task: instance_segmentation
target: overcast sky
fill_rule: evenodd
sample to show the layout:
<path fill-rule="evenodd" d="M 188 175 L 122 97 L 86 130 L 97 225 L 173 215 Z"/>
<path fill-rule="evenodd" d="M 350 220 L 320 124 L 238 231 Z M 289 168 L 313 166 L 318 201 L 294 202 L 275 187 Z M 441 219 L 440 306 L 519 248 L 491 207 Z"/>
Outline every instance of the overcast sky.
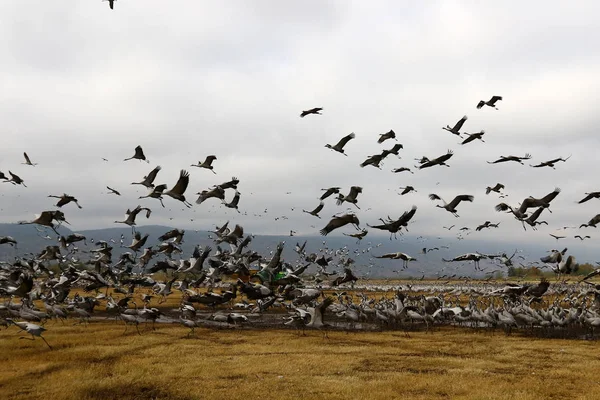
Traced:
<path fill-rule="evenodd" d="M 69 205 L 63 208 L 74 230 L 114 226 L 113 220 L 123 220 L 125 210 L 141 204 L 155 211 L 148 221 L 140 214 L 138 224 L 164 224 L 190 229 L 208 229 L 229 219 L 243 225 L 247 233 L 286 234 L 291 228 L 301 234 L 316 234 L 334 214 L 347 209 L 328 198 L 321 220 L 301 212 L 316 207 L 321 188 L 363 186 L 357 213 L 363 227 L 385 216 L 397 217 L 413 205 L 419 206 L 410 235 L 451 236 L 462 226 L 474 228 L 485 221 L 502 222 L 499 229 L 474 233 L 478 238 L 556 244 L 548 234 L 565 225 L 578 226 L 600 212 L 598 199 L 577 206 L 584 193 L 600 189 L 595 170 L 599 144 L 600 56 L 595 38 L 600 37 L 599 2 L 579 1 L 576 7 L 560 1 L 529 2 L 431 1 L 427 2 L 365 1 L 193 1 L 117 0 L 113 11 L 105 1 L 21 1 L 0 2 L 0 128 L 2 133 L 0 171 L 20 175 L 28 187 L 0 184 L 1 222 L 31 219 L 35 213 L 55 208 L 47 195 L 66 193 L 76 196 L 84 209 Z M 212 199 L 189 210 L 167 196 L 165 209 L 154 199 L 137 200 L 147 190 L 129 183 L 140 180 L 156 165 L 163 166 L 155 183 L 176 184 L 180 169 L 188 169 L 192 178 L 186 196 L 194 203 L 195 193 L 236 176 L 240 179 L 240 215 Z M 513 217 L 493 210 L 501 200 L 516 207 L 526 196 L 542 197 L 558 186 L 563 190 L 552 205 L 553 212 L 541 215 L 551 225 L 526 233 Z M 368 156 L 389 148 L 396 142 L 377 143 L 378 135 L 393 129 L 404 146 L 400 159 L 389 156 L 382 170 L 358 165 Z M 531 163 L 573 155 L 553 171 L 515 164 L 487 165 L 499 156 L 532 154 Z M 414 167 L 417 156 L 438 157 L 450 149 L 455 152 L 448 165 L 410 173 L 392 174 L 391 168 Z M 486 131 L 484 140 L 460 146 L 460 139 L 440 127 L 457 122 L 464 114 L 469 116 L 464 132 Z M 450 201 L 457 194 L 474 194 L 475 201 L 459 205 L 457 219 L 426 197 L 433 192 Z M 353 131 L 357 137 L 346 145 L 347 158 L 324 147 Z M 215 153 L 215 173 L 189 166 Z M 478 111 L 475 104 L 494 95 L 504 96 L 496 111 L 488 106 Z M 124 160 L 140 143 L 151 163 Z M 506 184 L 507 199 L 485 194 L 486 185 Z M 300 111 L 323 106 L 323 114 L 299 118 Z M 399 197 L 398 186 L 413 185 L 418 192 Z M 566 230 L 564 244 L 575 243 L 576 230 Z M 36 167 L 23 165 L 23 151 L 27 151 Z M 105 194 L 107 185 L 123 192 L 121 197 Z M 594 228 L 583 231 L 597 244 Z M 450 233 L 441 226 L 457 225 Z"/>

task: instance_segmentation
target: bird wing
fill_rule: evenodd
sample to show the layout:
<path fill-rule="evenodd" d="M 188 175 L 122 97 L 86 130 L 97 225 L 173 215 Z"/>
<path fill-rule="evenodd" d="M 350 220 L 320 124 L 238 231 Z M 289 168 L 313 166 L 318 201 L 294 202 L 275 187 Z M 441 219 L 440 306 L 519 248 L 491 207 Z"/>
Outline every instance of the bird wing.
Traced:
<path fill-rule="evenodd" d="M 145 158 L 142 147 L 139 144 L 135 149 L 135 156 L 139 158 Z"/>
<path fill-rule="evenodd" d="M 448 160 L 449 159 L 453 156 L 453 152 L 450 150 L 448 150 L 447 154 L 441 156 L 429 162 L 432 163 L 433 165 L 437 164 L 440 164 Z"/>
<path fill-rule="evenodd" d="M 319 205 L 310 213 L 312 214 L 316 214 L 320 212 L 324 207 L 324 202 L 322 201 L 320 201 Z"/>
<path fill-rule="evenodd" d="M 30 158 L 28 156 L 26 152 L 23 153 L 27 164 L 31 164 Z"/>
<path fill-rule="evenodd" d="M 490 103 L 495 103 L 495 102 L 500 100 L 500 101 L 502 100 L 502 96 L 499 96 L 495 95 L 490 99 Z"/>
<path fill-rule="evenodd" d="M 180 176 L 176 184 L 171 190 L 171 192 L 177 193 L 181 195 L 183 195 L 183 194 L 187 188 L 189 183 L 189 174 L 186 170 L 181 170 L 180 172 Z"/>
<path fill-rule="evenodd" d="M 161 169 L 161 166 L 158 166 L 152 170 L 147 176 L 145 179 L 148 183 L 152 183 L 155 179 L 158 173 Z"/>
<path fill-rule="evenodd" d="M 457 123 L 456 123 L 452 130 L 457 132 L 461 129 L 465 122 L 468 118 L 465 114 Z"/>
<path fill-rule="evenodd" d="M 334 147 L 343 148 L 351 139 L 355 138 L 355 134 L 353 133 L 350 134 L 342 138 Z"/>
<path fill-rule="evenodd" d="M 458 195 L 453 199 L 449 205 L 450 208 L 454 208 L 462 201 L 467 201 L 472 202 L 474 198 L 474 196 L 470 195 Z"/>
<path fill-rule="evenodd" d="M 442 200 L 443 202 L 443 199 L 439 196 L 437 194 L 431 193 L 433 194 L 429 194 L 429 198 L 434 201 L 437 200 Z"/>
<path fill-rule="evenodd" d="M 555 190 L 542 198 L 541 200 L 545 203 L 549 203 L 550 202 L 560 193 L 561 189 L 559 188 L 555 188 Z"/>

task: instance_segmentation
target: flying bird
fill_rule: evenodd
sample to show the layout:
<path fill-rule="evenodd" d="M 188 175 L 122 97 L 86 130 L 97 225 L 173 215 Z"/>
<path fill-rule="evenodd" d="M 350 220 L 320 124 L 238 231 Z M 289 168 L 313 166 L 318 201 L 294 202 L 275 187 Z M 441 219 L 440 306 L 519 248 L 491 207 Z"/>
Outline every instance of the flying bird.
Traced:
<path fill-rule="evenodd" d="M 129 208 L 126 212 L 126 214 L 127 218 L 123 221 L 113 221 L 116 223 L 121 223 L 126 224 L 132 227 L 132 232 L 135 233 L 135 231 L 134 227 L 136 224 L 135 220 L 138 214 L 142 211 L 146 211 L 146 218 L 150 217 L 152 211 L 148 208 L 142 207 L 139 204 L 135 209 L 131 210 Z"/>
<path fill-rule="evenodd" d="M 401 168 L 397 168 L 392 170 L 393 173 L 398 173 L 406 171 L 411 172 L 409 173 L 413 174 L 415 173 L 411 171 L 410 168 L 402 167 Z"/>
<path fill-rule="evenodd" d="M 322 189 L 321 190 L 325 191 L 320 198 L 320 200 L 324 200 L 330 196 L 334 194 L 339 194 L 339 192 L 341 188 L 339 187 L 330 187 L 332 188 Z"/>
<path fill-rule="evenodd" d="M 29 157 L 25 151 L 23 154 L 26 162 L 21 164 L 33 166 L 38 165 L 37 163 L 32 163 Z"/>
<path fill-rule="evenodd" d="M 484 130 L 480 131 L 481 132 L 471 134 L 467 133 L 463 133 L 468 136 L 466 139 L 461 142 L 461 145 L 464 145 L 469 143 L 477 139 L 485 143 L 485 142 L 482 137 L 485 133 L 485 131 Z"/>
<path fill-rule="evenodd" d="M 319 112 L 323 110 L 323 108 L 319 107 L 316 108 L 313 108 L 302 112 L 300 115 L 301 118 L 303 118 L 308 115 L 312 114 L 319 115 L 323 115 Z"/>
<path fill-rule="evenodd" d="M 495 108 L 496 110 L 498 109 L 495 105 L 496 102 L 502 100 L 502 96 L 499 96 L 495 95 L 489 100 L 487 102 L 482 100 L 477 104 L 477 109 L 481 109 L 482 107 L 486 105 Z"/>
<path fill-rule="evenodd" d="M 586 239 L 591 239 L 591 236 L 587 235 L 582 237 L 581 235 L 575 235 L 574 238 L 577 238 L 581 240 L 582 241 Z"/>
<path fill-rule="evenodd" d="M 412 257 L 405 253 L 399 252 L 395 253 L 390 253 L 384 254 L 380 256 L 375 256 L 375 258 L 382 259 L 393 259 L 395 260 L 399 259 L 403 261 L 403 266 L 402 264 L 403 269 L 407 269 L 409 261 L 417 261 L 417 259 Z"/>
<path fill-rule="evenodd" d="M 487 195 L 492 191 L 496 192 L 497 193 L 501 193 L 499 192 L 505 188 L 504 184 L 498 183 L 493 187 L 488 186 L 486 189 L 486 195 Z"/>
<path fill-rule="evenodd" d="M 399 187 L 399 189 L 403 189 L 403 190 L 400 194 L 400 195 L 404 195 L 414 191 L 415 193 L 416 191 L 417 190 L 413 187 L 411 186 L 408 186 L 404 187 Z"/>
<path fill-rule="evenodd" d="M 113 9 L 114 5 L 114 1 L 117 1 L 115 0 L 104 0 L 102 1 L 107 1 L 109 2 L 109 6 L 112 11 L 114 8 Z"/>
<path fill-rule="evenodd" d="M 598 214 L 592 218 L 587 224 L 582 224 L 581 223 L 580 228 L 585 227 L 592 227 L 596 228 L 596 226 L 599 222 L 600 224 L 600 214 Z"/>
<path fill-rule="evenodd" d="M 203 168 L 211 170 L 215 175 L 216 173 L 214 170 L 212 165 L 213 161 L 217 160 L 217 157 L 214 155 L 208 155 L 202 164 L 200 161 L 196 165 L 192 164 L 191 166 L 196 167 Z"/>
<path fill-rule="evenodd" d="M 312 211 L 302 210 L 304 212 L 319 218 L 322 218 L 317 214 L 323 209 L 324 205 L 324 201 L 320 201 L 319 205 L 313 210 Z"/>
<path fill-rule="evenodd" d="M 75 197 L 65 194 L 61 196 L 49 195 L 48 197 L 52 198 L 56 198 L 61 199 L 57 202 L 56 207 L 61 207 L 71 202 L 75 203 L 79 209 L 83 209 L 82 208 L 79 204 L 77 199 Z"/>
<path fill-rule="evenodd" d="M 531 159 L 531 155 L 527 153 L 524 157 L 512 156 L 502 156 L 498 159 L 492 162 L 486 162 L 489 164 L 494 164 L 513 161 L 516 162 L 521 163 L 519 164 L 524 165 L 523 161 L 526 160 Z"/>
<path fill-rule="evenodd" d="M 566 238 L 566 236 L 560 236 L 553 234 L 549 234 L 550 236 L 554 238 L 558 241 L 559 239 Z"/>
<path fill-rule="evenodd" d="M 356 136 L 354 133 L 352 133 L 342 138 L 336 145 L 332 146 L 330 144 L 326 144 L 325 147 L 326 147 L 347 156 L 343 149 L 346 144 Z"/>
<path fill-rule="evenodd" d="M 148 163 L 149 163 L 149 159 L 148 161 L 145 156 L 141 146 L 139 144 L 135 149 L 135 153 L 132 157 L 124 159 L 124 161 L 130 160 L 133 159 L 137 159 L 141 161 L 145 161 Z"/>
<path fill-rule="evenodd" d="M 17 175 L 13 173 L 9 170 L 9 173 L 11 177 L 11 179 L 7 180 L 5 180 L 5 182 L 9 182 L 14 184 L 15 185 L 19 185 L 19 184 L 25 187 L 28 187 L 24 184 L 24 180 Z"/>
<path fill-rule="evenodd" d="M 341 194 L 338 194 L 337 202 L 337 205 L 341 205 L 343 202 L 347 202 L 353 204 L 359 209 L 360 209 L 357 204 L 357 198 L 358 194 L 362 193 L 362 187 L 356 186 L 352 186 L 348 195 L 345 196 Z"/>
<path fill-rule="evenodd" d="M 460 203 L 461 201 L 465 201 L 472 202 L 475 196 L 469 195 L 459 195 L 454 198 L 450 203 L 446 203 L 441 197 L 436 194 L 430 194 L 429 197 L 432 200 L 441 200 L 445 205 L 436 205 L 436 207 L 443 208 L 452 213 L 455 217 L 459 217 L 457 213 L 456 208 Z"/>
<path fill-rule="evenodd" d="M 583 199 L 578 202 L 578 204 L 581 204 L 590 200 L 591 199 L 595 198 L 596 199 L 600 198 L 600 192 L 591 192 L 589 193 L 585 193 L 586 195 Z"/>
<path fill-rule="evenodd" d="M 119 196 L 121 195 L 120 192 L 119 192 L 116 190 L 107 186 L 105 187 L 109 190 L 108 194 L 115 194 Z"/>
<path fill-rule="evenodd" d="M 240 199 L 240 195 L 241 195 L 239 191 L 235 190 L 234 196 L 232 200 L 229 203 L 225 202 L 225 200 L 222 201 L 225 207 L 235 209 L 239 214 L 240 212 L 238 206 Z"/>
<path fill-rule="evenodd" d="M 387 132 L 378 136 L 380 136 L 376 143 L 378 143 L 380 144 L 389 139 L 393 139 L 397 141 L 395 132 L 392 130 L 391 130 Z"/>
<path fill-rule="evenodd" d="M 163 194 L 182 202 L 187 208 L 191 207 L 191 203 L 187 202 L 186 198 L 185 198 L 184 194 L 189 184 L 189 173 L 184 170 L 180 170 L 180 176 L 177 182 L 173 188 L 167 191 Z"/>
<path fill-rule="evenodd" d="M 462 127 L 468 118 L 465 114 L 453 127 L 448 126 L 441 128 L 448 131 L 451 133 L 460 137 L 461 135 L 459 131 L 463 128 Z"/>
<path fill-rule="evenodd" d="M 453 155 L 453 154 L 452 150 L 448 150 L 447 154 L 443 155 L 432 160 L 429 160 L 423 163 L 419 166 L 418 165 L 418 169 L 423 169 L 438 165 L 440 166 L 445 165 L 443 166 L 451 167 L 444 162 L 448 161 Z"/>
<path fill-rule="evenodd" d="M 133 182 L 130 184 L 135 185 L 140 185 L 144 186 L 149 189 L 155 188 L 153 183 L 156 178 L 158 173 L 161 169 L 161 166 L 157 166 L 146 176 L 144 176 L 143 180 L 140 182 Z"/>
<path fill-rule="evenodd" d="M 164 190 L 168 189 L 166 184 L 156 185 L 153 189 L 151 189 L 149 194 L 145 196 L 140 196 L 139 199 L 148 198 L 155 198 L 159 200 L 163 208 L 164 207 L 165 207 L 162 196 L 164 191 Z"/>
<path fill-rule="evenodd" d="M 547 166 L 553 168 L 551 169 L 555 169 L 555 164 L 560 161 L 565 162 L 572 156 L 570 154 L 566 159 L 560 158 L 558 158 L 540 163 L 536 165 L 532 165 L 530 164 L 531 167 L 536 168 L 546 167 Z"/>
<path fill-rule="evenodd" d="M 344 226 L 348 224 L 353 224 L 358 231 L 360 222 L 357 216 L 353 214 L 345 214 L 337 217 L 333 217 L 330 221 L 324 228 L 319 231 L 321 235 L 325 236 L 334 230 Z"/>

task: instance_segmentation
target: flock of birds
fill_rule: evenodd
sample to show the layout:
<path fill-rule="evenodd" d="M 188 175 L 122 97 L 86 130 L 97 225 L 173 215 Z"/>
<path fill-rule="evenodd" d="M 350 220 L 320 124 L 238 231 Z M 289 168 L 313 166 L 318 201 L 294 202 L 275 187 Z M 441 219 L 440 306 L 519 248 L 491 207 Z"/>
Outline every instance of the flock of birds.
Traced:
<path fill-rule="evenodd" d="M 90 250 L 79 249 L 80 242 L 87 246 L 88 237 L 77 233 L 62 235 L 57 228 L 68 221 L 62 209 L 70 203 L 82 210 L 77 197 L 65 194 L 47 196 L 58 199 L 54 210 L 44 210 L 33 219 L 18 224 L 34 224 L 54 231 L 58 244 L 46 246 L 40 253 L 0 263 L 0 296 L 7 300 L 0 308 L 1 323 L 13 325 L 35 337 L 43 338 L 44 323 L 53 318 L 63 320 L 72 315 L 84 324 L 95 316 L 113 316 L 125 324 L 125 331 L 133 324 L 139 332 L 139 323 L 163 321 L 175 321 L 190 329 L 190 335 L 198 325 L 229 327 L 275 320 L 275 324 L 326 330 L 330 325 L 323 320 L 326 313 L 335 321 L 344 321 L 351 326 L 371 324 L 380 328 L 421 324 L 428 328 L 436 323 L 469 324 L 475 327 L 490 326 L 539 328 L 543 330 L 578 327 L 591 330 L 600 325 L 600 287 L 587 281 L 600 273 L 599 268 L 575 284 L 557 283 L 553 289 L 545 278 L 538 285 L 526 284 L 471 283 L 450 288 L 442 284 L 393 287 L 393 298 L 367 296 L 368 290 L 350 291 L 359 279 L 353 271 L 360 250 L 350 251 L 347 246 L 336 249 L 328 248 L 326 240 L 318 251 L 309 252 L 304 244 L 296 243 L 294 265 L 281 257 L 286 242 L 279 243 L 267 256 L 249 248 L 254 237 L 237 224 L 231 229 L 228 221 L 208 233 L 217 248 L 197 245 L 190 257 L 183 257 L 184 229 L 173 229 L 160 236 L 158 245 L 148 245 L 149 236 L 135 229 L 140 212 L 148 219 L 154 211 L 140 205 L 126 210 L 124 219 L 114 222 L 132 227 L 132 242 L 127 246 L 122 234 L 119 246 L 125 249 L 114 262 L 112 244 L 117 241 L 93 240 Z M 332 217 L 319 232 L 323 237 L 350 224 L 356 231 L 342 233 L 361 242 L 369 233 L 360 227 L 358 200 L 364 188 L 356 185 L 343 192 L 341 186 L 322 189 L 317 208 L 301 211 L 319 219 L 325 200 L 333 196 L 338 206 L 349 205 L 347 210 Z M 186 197 L 190 176 L 188 171 L 182 169 L 174 185 L 154 184 L 162 167 L 157 166 L 139 181 L 130 183 L 148 188 L 148 194 L 138 199 L 155 199 L 164 209 L 166 196 L 189 208 L 193 206 Z M 525 228 L 548 223 L 537 220 L 561 191 L 557 188 L 543 197 L 527 197 L 517 207 L 501 202 L 495 206 L 496 211 L 510 213 Z M 240 213 L 239 178 L 234 178 L 196 193 L 198 205 L 214 197 L 224 206 Z M 565 250 L 553 249 L 536 264 L 549 267 L 559 275 L 567 275 L 577 270 L 577 260 Z M 418 211 L 414 205 L 397 218 L 381 217 L 380 222 L 366 227 L 390 233 L 390 240 L 405 231 Z M 516 252 L 510 257 L 506 254 L 466 253 L 443 261 L 448 263 L 472 261 L 478 270 L 481 259 L 498 260 L 502 267 L 512 267 Z M 431 193 L 428 198 L 458 219 L 458 206 L 475 201 L 472 194 L 458 194 L 448 203 L 439 194 Z M 485 132 L 467 133 L 462 130 L 467 119 L 466 115 L 453 126 L 448 125 L 442 129 L 463 139 L 461 146 L 483 138 Z M 380 168 L 385 157 L 398 154 L 405 147 L 400 143 L 366 159 L 360 166 Z M 420 157 L 416 170 L 448 165 L 454 153 L 450 151 L 436 158 Z M 403 270 L 416 258 L 403 252 L 372 254 L 373 246 L 368 247 L 372 259 L 400 260 Z M 352 133 L 326 148 L 344 155 L 346 147 L 356 135 Z M 216 155 L 209 155 L 204 160 L 190 166 L 215 172 Z M 175 311 L 160 306 L 176 291 L 181 293 L 181 303 Z M 532 157 L 502 156 L 489 164 L 512 162 L 523 164 Z M 9 177 L 0 172 L 0 179 L 13 185 L 26 185 L 22 178 L 9 171 Z M 149 162 L 141 146 L 137 146 L 129 160 Z M 530 166 L 555 168 L 556 164 L 570 159 L 561 157 Z M 501 96 L 493 96 L 489 101 L 479 101 L 476 108 L 495 107 Z M 493 192 L 504 198 L 504 184 L 486 187 L 486 196 Z M 398 139 L 391 129 L 377 138 L 379 144 Z M 0 245 L 18 246 L 13 236 L 0 237 Z M 322 114 L 323 108 L 312 108 L 301 113 L 299 117 Z M 579 227 L 595 227 L 600 221 L 599 214 Z M 485 221 L 474 230 L 497 228 L 499 224 Z M 600 191 L 586 194 L 579 204 L 600 197 Z M 393 168 L 394 173 L 413 172 L 409 167 Z M 413 186 L 404 186 L 401 196 L 416 191 Z M 106 186 L 109 195 L 121 196 L 119 190 Z M 24 153 L 25 165 L 38 166 Z M 226 190 L 234 191 L 231 200 L 226 200 Z M 423 248 L 423 255 L 440 248 Z M 79 290 L 95 294 L 81 296 Z M 591 236 L 576 235 L 581 241 Z M 135 298 L 144 302 L 140 309 Z M 343 272 L 331 271 L 341 266 Z M 154 298 L 157 305 L 149 307 Z M 462 233 L 471 229 L 463 226 Z M 457 276 L 442 275 L 449 279 Z"/>

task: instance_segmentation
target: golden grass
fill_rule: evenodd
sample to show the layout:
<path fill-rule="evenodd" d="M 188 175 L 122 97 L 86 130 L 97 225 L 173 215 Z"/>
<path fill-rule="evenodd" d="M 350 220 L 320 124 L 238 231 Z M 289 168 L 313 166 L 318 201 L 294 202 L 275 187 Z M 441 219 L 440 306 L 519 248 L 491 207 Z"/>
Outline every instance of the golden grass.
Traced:
<path fill-rule="evenodd" d="M 493 336 L 456 328 L 445 328 L 431 333 L 413 332 L 409 338 L 399 331 L 361 333 L 329 332 L 330 339 L 323 339 L 321 332 L 307 331 L 308 336 L 300 337 L 288 330 L 213 330 L 198 328 L 194 337 L 185 338 L 189 330 L 178 325 L 158 325 L 157 331 L 143 330 L 140 337 L 132 326 L 124 336 L 124 327 L 113 322 L 95 322 L 86 327 L 50 322 L 45 336 L 55 350 L 51 352 L 39 338 L 35 341 L 19 340 L 16 327 L 0 331 L 0 399 L 243 399 L 265 398 L 276 399 L 422 399 L 441 398 L 464 399 L 600 399 L 600 361 L 597 342 L 509 337 L 497 332 Z"/>

